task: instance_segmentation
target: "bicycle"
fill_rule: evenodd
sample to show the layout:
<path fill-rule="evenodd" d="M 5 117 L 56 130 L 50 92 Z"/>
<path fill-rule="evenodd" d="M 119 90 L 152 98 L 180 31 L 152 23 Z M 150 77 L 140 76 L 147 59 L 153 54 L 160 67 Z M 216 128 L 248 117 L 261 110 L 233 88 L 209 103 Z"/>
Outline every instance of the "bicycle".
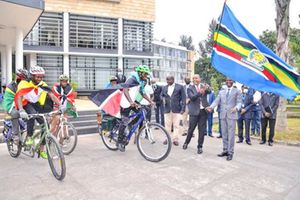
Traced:
<path fill-rule="evenodd" d="M 171 139 L 168 133 L 164 127 L 157 123 L 153 123 L 149 122 L 146 118 L 146 109 L 142 107 L 138 109 L 138 112 L 134 113 L 129 116 L 129 119 L 133 120 L 138 118 L 138 120 L 129 130 L 128 125 L 125 130 L 126 138 L 125 144 L 128 144 L 132 136 L 138 128 L 140 124 L 144 122 L 143 126 L 138 132 L 136 136 L 136 141 L 137 147 L 141 155 L 147 160 L 153 162 L 159 162 L 165 159 L 170 154 L 172 144 Z M 118 133 L 119 127 L 122 122 L 121 119 L 114 118 L 114 122 L 110 131 L 105 131 L 106 127 L 105 126 L 105 118 L 101 119 L 97 118 L 98 123 L 99 133 L 104 144 L 108 149 L 114 151 L 118 150 L 116 144 L 118 140 Z"/>
<path fill-rule="evenodd" d="M 33 145 L 26 145 L 27 135 L 26 128 L 24 131 L 20 131 L 19 136 L 19 145 L 13 144 L 17 146 L 17 153 L 12 155 L 10 151 L 11 156 L 17 158 L 20 154 L 20 153 L 23 148 L 23 154 L 33 158 L 35 157 L 35 153 L 37 153 L 39 159 L 40 151 L 40 147 L 44 138 L 46 142 L 46 150 L 48 158 L 48 162 L 53 175 L 58 180 L 63 180 L 66 174 L 66 167 L 64 155 L 59 144 L 54 136 L 50 133 L 49 129 L 49 125 L 47 122 L 46 117 L 52 116 L 53 112 L 43 114 L 29 114 L 29 119 L 34 118 L 43 118 L 44 122 L 42 125 L 35 125 L 35 131 L 32 137 L 33 141 Z M 11 127 L 9 121 L 5 126 L 4 131 L 7 138 L 11 137 L 12 132 Z M 20 123 L 21 128 L 23 126 L 22 122 L 26 126 L 26 123 L 20 119 L 19 121 Z M 13 142 L 11 138 L 9 141 Z"/>
<path fill-rule="evenodd" d="M 12 125 L 12 119 L 10 115 L 6 115 L 8 116 L 5 116 L 3 124 L 3 131 L 2 133 L 4 137 L 4 140 L 7 145 L 8 151 L 11 157 L 16 158 L 20 155 L 22 149 L 20 145 L 16 144 L 13 140 Z M 20 126 L 19 130 L 21 131 L 21 136 L 26 130 L 26 123 L 21 119 L 19 119 L 19 126 Z"/>
<path fill-rule="evenodd" d="M 72 123 L 68 122 L 67 119 L 61 111 L 53 111 L 51 116 L 59 114 L 60 116 L 59 120 L 59 124 L 54 133 L 53 134 L 57 139 L 61 145 L 63 153 L 66 155 L 67 155 L 71 154 L 74 150 L 77 144 L 78 138 L 77 134 L 77 130 L 75 128 Z"/>

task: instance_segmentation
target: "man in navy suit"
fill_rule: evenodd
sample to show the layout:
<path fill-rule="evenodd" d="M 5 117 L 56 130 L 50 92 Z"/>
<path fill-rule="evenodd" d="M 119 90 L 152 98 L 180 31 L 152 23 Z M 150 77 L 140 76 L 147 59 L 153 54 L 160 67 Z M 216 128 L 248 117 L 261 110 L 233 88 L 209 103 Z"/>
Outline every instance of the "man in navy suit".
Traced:
<path fill-rule="evenodd" d="M 168 76 L 167 79 L 167 86 L 164 86 L 161 94 L 163 99 L 165 110 L 165 126 L 167 131 L 171 134 L 171 128 L 173 124 L 173 134 L 172 136 L 174 145 L 176 146 L 180 145 L 178 141 L 180 120 L 182 119 L 182 114 L 184 113 L 186 104 L 186 97 L 185 93 L 184 88 L 183 86 L 174 82 L 174 77 L 172 76 Z"/>
<path fill-rule="evenodd" d="M 206 135 L 211 136 L 209 137 L 213 137 L 212 132 L 213 121 L 213 117 L 214 111 L 213 112 L 209 113 L 211 112 L 208 112 L 207 117 L 207 126 Z M 211 88 L 208 84 L 207 86 L 208 86 L 210 91 L 212 91 L 208 94 L 207 95 L 207 101 L 210 106 L 215 99 L 215 97 L 214 90 L 213 92 Z"/>
<path fill-rule="evenodd" d="M 250 125 L 252 117 L 253 102 L 253 98 L 254 90 L 250 88 L 249 90 L 248 87 L 243 85 L 242 88 L 242 96 L 241 94 L 242 100 L 242 105 L 241 109 L 238 113 L 239 118 L 238 119 L 238 133 L 239 141 L 238 139 L 237 143 L 242 143 L 244 139 L 243 135 L 244 125 L 245 123 L 245 139 L 247 144 L 250 145 L 251 145 L 250 134 Z"/>

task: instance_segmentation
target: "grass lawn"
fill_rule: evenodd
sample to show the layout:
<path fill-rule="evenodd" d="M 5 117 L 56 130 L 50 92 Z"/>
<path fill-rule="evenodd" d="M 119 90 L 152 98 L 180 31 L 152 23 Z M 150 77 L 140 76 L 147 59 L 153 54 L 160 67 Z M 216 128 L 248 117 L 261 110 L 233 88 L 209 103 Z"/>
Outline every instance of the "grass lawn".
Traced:
<path fill-rule="evenodd" d="M 289 118 L 288 121 L 288 131 L 284 132 L 279 132 L 275 131 L 275 141 L 296 142 L 300 142 L 300 119 L 294 118 Z M 213 131 L 214 133 L 218 133 L 218 129 L 219 125 L 218 124 L 214 124 L 213 127 Z M 267 136 L 268 138 L 268 133 L 269 129 L 267 129 Z M 237 133 L 237 130 L 236 131 Z"/>

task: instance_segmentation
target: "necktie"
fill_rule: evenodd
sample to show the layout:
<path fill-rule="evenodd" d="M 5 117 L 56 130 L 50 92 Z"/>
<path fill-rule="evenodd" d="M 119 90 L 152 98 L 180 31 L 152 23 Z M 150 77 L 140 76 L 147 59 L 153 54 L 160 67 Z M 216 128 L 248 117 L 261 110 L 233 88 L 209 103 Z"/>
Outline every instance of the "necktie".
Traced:
<path fill-rule="evenodd" d="M 228 99 L 230 93 L 230 89 L 229 88 L 226 95 L 226 99 Z"/>

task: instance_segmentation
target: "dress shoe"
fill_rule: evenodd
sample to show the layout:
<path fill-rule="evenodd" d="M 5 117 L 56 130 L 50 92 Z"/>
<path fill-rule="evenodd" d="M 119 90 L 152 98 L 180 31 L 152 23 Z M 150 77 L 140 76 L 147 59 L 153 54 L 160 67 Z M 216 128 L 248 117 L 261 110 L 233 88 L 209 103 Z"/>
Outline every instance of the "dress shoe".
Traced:
<path fill-rule="evenodd" d="M 232 154 L 229 154 L 226 159 L 228 161 L 232 160 L 233 156 Z"/>
<path fill-rule="evenodd" d="M 241 140 L 239 140 L 235 143 L 243 143 L 243 141 Z"/>
<path fill-rule="evenodd" d="M 214 138 L 214 136 L 212 135 L 210 135 L 208 136 Z"/>
<path fill-rule="evenodd" d="M 260 141 L 262 142 L 258 143 L 262 145 L 266 143 L 266 141 Z"/>
<path fill-rule="evenodd" d="M 125 144 L 122 142 L 118 142 L 117 145 L 117 147 L 121 152 L 125 152 Z"/>
<path fill-rule="evenodd" d="M 202 154 L 203 152 L 202 148 L 198 148 L 197 152 L 198 154 Z"/>
<path fill-rule="evenodd" d="M 176 147 L 177 146 L 179 145 L 178 141 L 173 141 L 173 143 Z"/>
<path fill-rule="evenodd" d="M 245 142 L 249 145 L 251 145 L 253 144 L 249 141 L 247 141 Z"/>
<path fill-rule="evenodd" d="M 273 146 L 273 142 L 268 142 L 269 147 L 270 146 Z"/>
<path fill-rule="evenodd" d="M 182 134 L 182 136 L 186 136 L 188 134 L 186 132 Z"/>
<path fill-rule="evenodd" d="M 222 138 L 221 134 L 220 136 L 217 136 L 217 138 Z"/>
<path fill-rule="evenodd" d="M 186 143 L 185 144 L 184 142 L 183 149 L 186 150 L 188 146 Z"/>
<path fill-rule="evenodd" d="M 228 156 L 228 153 L 227 152 L 223 152 L 217 155 L 220 157 Z"/>

